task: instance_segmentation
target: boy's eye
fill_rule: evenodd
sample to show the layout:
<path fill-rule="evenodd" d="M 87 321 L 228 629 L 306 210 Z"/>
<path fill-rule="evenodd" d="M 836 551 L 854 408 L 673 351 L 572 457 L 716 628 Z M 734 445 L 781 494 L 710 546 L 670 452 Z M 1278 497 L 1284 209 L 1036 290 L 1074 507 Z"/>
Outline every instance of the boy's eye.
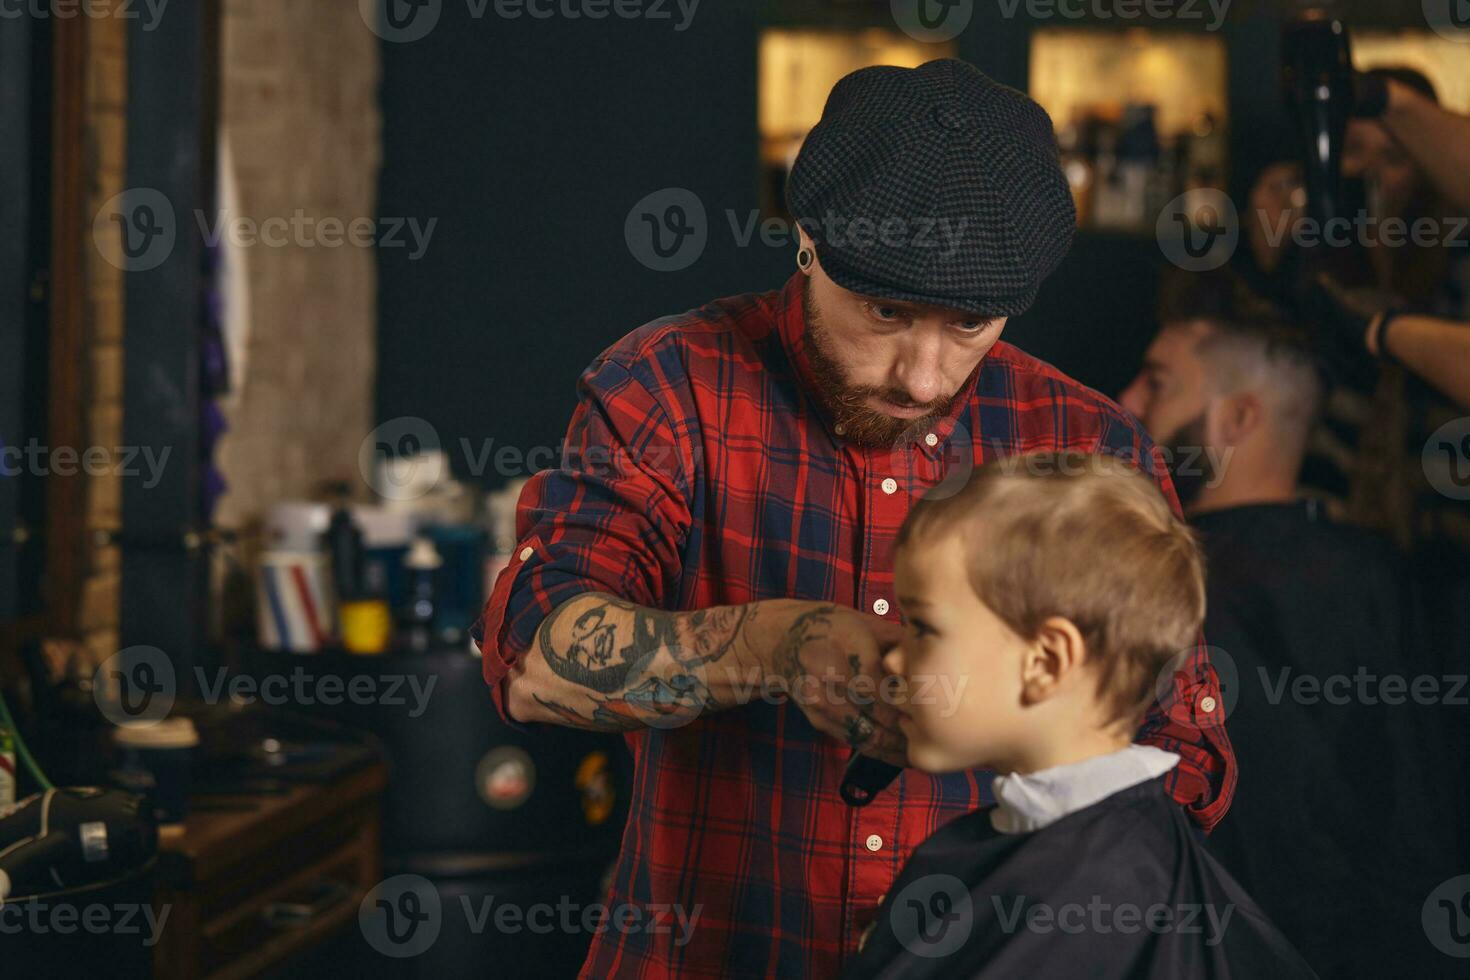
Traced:
<path fill-rule="evenodd" d="M 922 620 L 915 618 L 911 618 L 909 622 L 910 627 L 918 637 L 922 637 L 934 635 L 936 631 L 930 626 Z"/>

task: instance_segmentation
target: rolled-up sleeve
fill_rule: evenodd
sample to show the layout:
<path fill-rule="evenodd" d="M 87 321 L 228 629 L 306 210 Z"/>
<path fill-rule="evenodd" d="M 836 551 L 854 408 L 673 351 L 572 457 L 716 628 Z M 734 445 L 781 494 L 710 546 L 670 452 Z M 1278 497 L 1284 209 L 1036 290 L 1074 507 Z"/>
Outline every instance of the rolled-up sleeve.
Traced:
<path fill-rule="evenodd" d="M 665 405 L 651 391 L 666 390 L 670 380 L 653 369 L 604 359 L 594 363 L 580 378 L 578 404 L 569 425 L 559 467 L 539 472 L 528 481 L 517 504 L 515 547 L 471 633 L 482 654 L 483 672 L 498 711 L 507 721 L 504 686 L 506 674 L 531 645 L 541 621 L 562 603 L 583 592 L 604 592 L 643 606 L 663 608 L 677 596 L 682 573 L 682 553 L 691 523 L 690 495 L 696 460 Z"/>
<path fill-rule="evenodd" d="M 1236 761 L 1225 727 L 1227 706 L 1202 633 L 1191 652 L 1172 670 L 1170 691 L 1160 690 L 1139 734 L 1138 740 L 1178 754 L 1181 760 L 1165 782 L 1171 794 L 1206 832 L 1212 829 L 1226 813 L 1232 800 L 1238 775 Z M 1141 445 L 1148 463 L 1145 468 L 1154 478 L 1178 517 L 1183 515 L 1165 460 L 1159 448 L 1143 437 Z"/>
<path fill-rule="evenodd" d="M 1168 791 L 1206 832 L 1212 829 L 1226 813 L 1232 800 L 1237 779 L 1237 764 L 1225 726 L 1227 705 L 1202 632 L 1190 652 L 1175 661 L 1167 684 L 1162 677 L 1136 740 L 1179 755 L 1181 762 L 1165 778 Z M 1095 451 L 1124 456 L 1155 481 L 1175 515 L 1182 518 L 1182 511 L 1164 455 L 1137 423 L 1119 412 L 1119 418 L 1107 427 Z"/>

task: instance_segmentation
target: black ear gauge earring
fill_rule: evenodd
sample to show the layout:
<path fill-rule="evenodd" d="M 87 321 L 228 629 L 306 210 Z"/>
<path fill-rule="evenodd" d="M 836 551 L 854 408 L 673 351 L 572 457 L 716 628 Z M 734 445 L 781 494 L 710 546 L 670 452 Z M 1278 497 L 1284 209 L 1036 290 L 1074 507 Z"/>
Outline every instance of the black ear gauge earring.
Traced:
<path fill-rule="evenodd" d="M 811 267 L 815 258 L 813 250 L 803 246 L 798 252 L 797 257 L 797 264 L 800 270 L 804 272 L 808 271 Z"/>

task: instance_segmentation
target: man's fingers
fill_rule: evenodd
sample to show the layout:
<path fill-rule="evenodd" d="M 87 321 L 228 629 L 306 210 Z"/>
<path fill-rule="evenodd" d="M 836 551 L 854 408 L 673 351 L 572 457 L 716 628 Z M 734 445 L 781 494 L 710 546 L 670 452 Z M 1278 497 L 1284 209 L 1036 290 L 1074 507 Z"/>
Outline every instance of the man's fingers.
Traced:
<path fill-rule="evenodd" d="M 886 733 L 876 738 L 863 752 L 892 765 L 904 768 L 907 764 L 907 750 L 906 739 L 900 733 Z"/>
<path fill-rule="evenodd" d="M 899 722 L 901 715 L 897 708 L 881 699 L 876 699 L 870 704 L 861 706 L 860 710 L 868 715 L 878 728 L 890 731 L 899 731 Z"/>
<path fill-rule="evenodd" d="M 878 645 L 881 652 L 885 652 L 902 641 L 905 634 L 905 629 L 901 624 L 870 615 L 867 621 L 873 638 Z"/>

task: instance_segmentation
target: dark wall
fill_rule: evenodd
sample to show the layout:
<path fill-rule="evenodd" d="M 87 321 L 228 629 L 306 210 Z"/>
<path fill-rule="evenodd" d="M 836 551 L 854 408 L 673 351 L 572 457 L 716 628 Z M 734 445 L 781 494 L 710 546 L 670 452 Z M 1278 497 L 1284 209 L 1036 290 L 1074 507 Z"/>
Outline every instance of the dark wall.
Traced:
<path fill-rule="evenodd" d="M 383 45 L 384 167 L 381 180 L 380 215 L 439 219 L 426 254 L 412 262 L 404 249 L 380 249 L 379 418 L 419 415 L 434 425 L 463 477 L 467 470 L 459 439 L 529 448 L 558 445 L 575 402 L 575 378 L 600 350 L 644 321 L 693 307 L 718 296 L 772 288 L 783 282 L 795 250 L 737 246 L 723 213 L 729 208 L 744 220 L 757 205 L 756 18 L 749 4 L 705 0 L 688 29 L 677 33 L 669 20 L 536 21 L 469 18 L 464 5 L 445 3 L 442 21 L 421 41 Z M 636 261 L 624 241 L 624 221 L 635 202 L 665 187 L 684 187 L 698 194 L 709 214 L 709 242 L 699 260 L 680 272 L 655 272 Z M 487 486 L 514 475 L 491 470 L 482 475 Z"/>

